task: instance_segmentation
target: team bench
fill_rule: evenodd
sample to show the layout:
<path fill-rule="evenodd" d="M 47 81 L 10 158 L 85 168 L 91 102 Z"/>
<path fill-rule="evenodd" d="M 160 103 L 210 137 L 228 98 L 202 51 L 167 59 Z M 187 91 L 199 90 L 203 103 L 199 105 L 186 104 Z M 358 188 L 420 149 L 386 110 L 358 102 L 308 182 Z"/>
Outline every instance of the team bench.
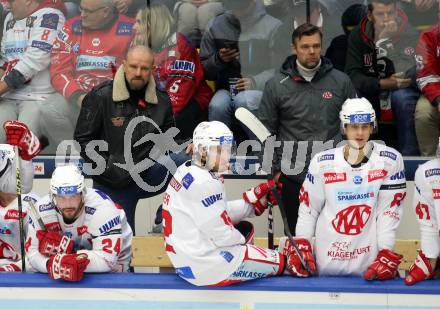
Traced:
<path fill-rule="evenodd" d="M 137 236 L 133 238 L 132 247 L 133 252 L 132 263 L 132 267 L 157 267 L 164 270 L 170 269 L 173 267 L 165 251 L 164 241 L 162 235 L 156 235 L 152 236 Z M 420 247 L 420 242 L 417 240 L 396 240 L 395 251 L 403 255 L 404 259 L 398 268 L 403 271 L 407 271 L 412 263 L 413 263 L 417 254 L 417 251 Z M 267 238 L 261 237 L 257 237 L 254 241 L 255 245 L 267 248 Z M 275 238 L 274 243 L 278 244 L 279 239 Z"/>

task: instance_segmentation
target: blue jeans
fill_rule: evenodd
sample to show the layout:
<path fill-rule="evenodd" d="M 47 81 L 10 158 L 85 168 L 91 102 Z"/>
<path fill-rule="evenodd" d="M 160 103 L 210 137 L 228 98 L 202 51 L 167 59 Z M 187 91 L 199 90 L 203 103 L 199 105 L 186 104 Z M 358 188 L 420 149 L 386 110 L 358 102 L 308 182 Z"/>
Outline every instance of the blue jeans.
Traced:
<path fill-rule="evenodd" d="M 211 100 L 209 106 L 209 121 L 218 121 L 222 122 L 231 128 L 232 119 L 233 119 L 235 110 L 240 107 L 244 107 L 254 113 L 258 109 L 262 96 L 262 91 L 256 90 L 248 90 L 239 92 L 234 98 L 231 98 L 229 91 L 222 89 L 217 91 Z M 254 135 L 244 126 L 242 126 L 248 137 L 254 139 Z"/>
<path fill-rule="evenodd" d="M 419 90 L 413 87 L 406 87 L 408 88 L 399 89 L 391 92 L 391 102 L 392 108 L 396 122 L 397 134 L 398 141 L 402 155 L 407 156 L 415 156 L 420 154 L 415 129 L 415 122 L 414 117 L 417 101 L 420 95 Z"/>
<path fill-rule="evenodd" d="M 94 182 L 93 187 L 106 193 L 116 203 L 120 204 L 123 208 L 126 214 L 127 220 L 134 233 L 135 233 L 135 212 L 138 201 L 140 199 L 148 198 L 164 192 L 172 176 L 171 172 L 167 174 L 168 170 L 161 163 L 155 163 L 154 165 L 141 174 L 142 179 L 150 186 L 157 186 L 167 177 L 165 184 L 158 190 L 154 192 L 148 192 L 142 189 L 135 183 L 130 184 L 129 186 L 121 189 L 113 189 L 95 182 Z M 171 153 L 169 157 L 173 160 L 177 167 L 179 166 L 191 158 L 183 152 L 179 153 Z"/>

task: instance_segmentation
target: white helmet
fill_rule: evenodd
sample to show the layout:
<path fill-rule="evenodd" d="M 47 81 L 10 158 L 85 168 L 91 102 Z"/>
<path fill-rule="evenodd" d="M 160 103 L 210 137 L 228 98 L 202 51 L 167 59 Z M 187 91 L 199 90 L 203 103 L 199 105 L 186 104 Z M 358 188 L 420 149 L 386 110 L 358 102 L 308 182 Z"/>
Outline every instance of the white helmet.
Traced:
<path fill-rule="evenodd" d="M 193 144 L 194 152 L 198 151 L 200 147 L 206 147 L 207 149 L 211 146 L 228 145 L 234 145 L 234 140 L 233 135 L 229 128 L 223 123 L 218 121 L 205 122 L 200 123 L 195 129 L 193 135 Z"/>
<path fill-rule="evenodd" d="M 377 126 L 376 117 L 375 112 L 370 102 L 365 98 L 355 98 L 351 99 L 348 99 L 343 103 L 342 108 L 339 115 L 340 115 L 341 127 L 343 133 L 344 131 L 345 124 L 373 123 L 375 130 Z"/>
<path fill-rule="evenodd" d="M 71 195 L 80 193 L 84 191 L 84 177 L 81 173 L 77 166 L 73 165 L 58 166 L 53 172 L 50 184 L 50 192 L 54 195 Z"/>

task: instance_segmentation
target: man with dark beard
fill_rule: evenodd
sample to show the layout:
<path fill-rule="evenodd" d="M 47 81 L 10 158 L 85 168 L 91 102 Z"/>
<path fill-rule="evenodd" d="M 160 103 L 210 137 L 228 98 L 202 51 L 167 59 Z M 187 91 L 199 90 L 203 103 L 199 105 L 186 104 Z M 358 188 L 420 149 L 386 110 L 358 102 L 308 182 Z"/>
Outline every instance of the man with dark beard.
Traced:
<path fill-rule="evenodd" d="M 135 46 L 130 48 L 123 63 L 116 73 L 114 80 L 106 82 L 96 87 L 84 98 L 74 135 L 74 139 L 81 145 L 81 155 L 86 162 L 99 165 L 103 157 L 106 164 L 104 172 L 93 175 L 94 187 L 106 193 L 115 203 L 119 203 L 124 209 L 127 215 L 127 220 L 134 231 L 135 225 L 135 208 L 139 199 L 150 197 L 163 192 L 174 170 L 169 170 L 175 168 L 188 159 L 186 155 L 178 153 L 168 154 L 170 150 L 178 151 L 180 146 L 175 143 L 173 138 L 178 133 L 169 129 L 175 126 L 169 97 L 166 92 L 158 90 L 152 75 L 153 53 L 149 48 L 142 46 Z M 98 152 L 85 150 L 89 143 L 96 140 L 102 140 L 107 142 L 106 150 L 99 148 Z M 133 170 L 139 177 L 133 179 Z M 137 123 L 129 123 L 136 118 Z M 139 161 L 143 162 L 139 171 Z"/>

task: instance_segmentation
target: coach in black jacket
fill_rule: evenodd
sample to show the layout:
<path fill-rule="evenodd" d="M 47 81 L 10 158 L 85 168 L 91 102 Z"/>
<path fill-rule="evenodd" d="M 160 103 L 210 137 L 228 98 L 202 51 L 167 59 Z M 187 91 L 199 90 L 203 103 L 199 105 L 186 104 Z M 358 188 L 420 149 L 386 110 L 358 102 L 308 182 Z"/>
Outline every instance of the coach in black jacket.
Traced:
<path fill-rule="evenodd" d="M 167 151 L 181 149 L 170 134 L 174 132 L 171 128 L 175 126 L 170 100 L 167 93 L 156 89 L 154 79 L 151 74 L 153 62 L 153 54 L 148 48 L 141 46 L 131 47 L 123 64 L 118 70 L 113 81 L 106 82 L 94 88 L 84 99 L 73 138 L 81 145 L 81 155 L 87 163 L 91 163 L 97 167 L 97 175 L 92 175 L 94 182 L 94 187 L 108 194 L 115 202 L 121 204 L 125 211 L 129 223 L 134 232 L 134 222 L 135 208 L 139 199 L 158 194 L 166 188 L 167 176 L 175 171 L 169 171 L 157 161 L 165 162 L 166 167 L 178 166 L 189 158 L 185 155 L 172 153 L 169 157 L 174 162 L 164 160 Z M 89 143 L 104 140 L 108 146 L 106 150 Z M 134 180 L 129 171 L 140 169 L 135 173 L 141 177 Z M 139 185 L 142 179 L 151 189 L 154 185 L 154 190 L 145 190 L 145 185 Z M 130 166 L 130 162 L 138 166 Z M 105 168 L 102 163 L 104 158 Z"/>
<path fill-rule="evenodd" d="M 272 172 L 282 183 L 282 196 L 286 209 L 290 231 L 294 234 L 298 213 L 299 202 L 298 198 L 300 189 L 305 177 L 311 157 L 319 151 L 332 148 L 342 140 L 339 115 L 343 103 L 346 99 L 356 97 L 356 92 L 348 76 L 342 72 L 335 69 L 329 60 L 321 56 L 321 39 L 322 35 L 318 27 L 308 24 L 303 24 L 294 30 L 292 37 L 292 43 L 297 56 L 289 56 L 285 61 L 281 69 L 266 85 L 258 112 L 258 117 L 268 129 L 283 145 L 275 149 L 275 153 Z M 288 142 L 295 142 L 292 148 L 287 147 Z"/>

